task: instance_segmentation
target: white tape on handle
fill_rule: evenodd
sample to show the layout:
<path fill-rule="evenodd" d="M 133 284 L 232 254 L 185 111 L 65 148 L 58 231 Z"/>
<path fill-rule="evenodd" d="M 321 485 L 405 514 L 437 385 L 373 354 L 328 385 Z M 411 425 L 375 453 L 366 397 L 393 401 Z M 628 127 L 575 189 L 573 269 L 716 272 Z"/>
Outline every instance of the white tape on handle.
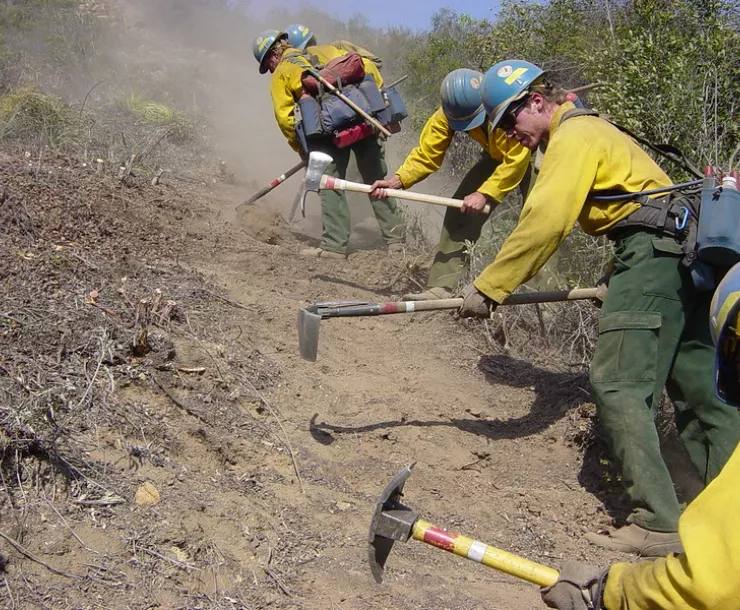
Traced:
<path fill-rule="evenodd" d="M 474 541 L 467 553 L 467 558 L 476 562 L 481 563 L 485 554 L 487 546 L 486 544 L 479 541 Z"/>

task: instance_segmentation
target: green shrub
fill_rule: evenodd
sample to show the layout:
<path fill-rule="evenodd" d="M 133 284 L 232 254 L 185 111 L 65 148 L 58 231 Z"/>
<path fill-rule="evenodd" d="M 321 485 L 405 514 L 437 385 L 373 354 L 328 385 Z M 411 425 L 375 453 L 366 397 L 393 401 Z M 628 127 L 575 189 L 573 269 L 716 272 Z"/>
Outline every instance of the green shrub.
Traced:
<path fill-rule="evenodd" d="M 0 96 L 0 140 L 9 141 L 40 142 L 55 148 L 61 148 L 74 143 L 78 135 L 75 115 L 69 109 L 58 97 L 44 94 L 31 87 L 23 87 Z"/>

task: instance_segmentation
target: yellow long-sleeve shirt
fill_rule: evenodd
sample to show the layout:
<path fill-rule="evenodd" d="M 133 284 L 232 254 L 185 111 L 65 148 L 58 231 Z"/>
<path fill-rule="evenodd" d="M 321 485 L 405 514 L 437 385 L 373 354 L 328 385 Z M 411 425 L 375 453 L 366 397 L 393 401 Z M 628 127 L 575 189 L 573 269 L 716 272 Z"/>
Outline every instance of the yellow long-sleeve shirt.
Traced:
<path fill-rule="evenodd" d="M 737 448 L 721 472 L 686 509 L 679 522 L 679 534 L 685 553 L 638 564 L 616 564 L 610 569 L 605 588 L 604 605 L 609 610 L 737 610 L 740 606 L 740 529 L 737 525 L 737 511 L 740 504 L 740 448 Z"/>
<path fill-rule="evenodd" d="M 576 107 L 569 101 L 558 108 L 551 122 L 549 142 L 537 180 L 525 203 L 517 226 L 504 243 L 497 257 L 474 281 L 476 288 L 499 304 L 519 286 L 534 276 L 556 250 L 578 221 L 585 232 L 594 235 L 604 235 L 618 222 L 640 207 L 639 203 L 624 201 L 595 201 L 588 197 L 601 191 L 614 190 L 632 193 L 673 184 L 669 177 L 634 141 L 608 122 L 596 116 L 579 116 L 560 123 L 564 113 Z"/>
<path fill-rule="evenodd" d="M 270 90 L 275 116 L 279 127 L 291 147 L 298 152 L 300 148 L 295 130 L 295 105 L 303 92 L 301 77 L 305 69 L 292 61 L 289 57 L 301 62 L 306 68 L 311 67 L 310 61 L 298 50 L 289 48 L 284 51 L 281 60 L 272 76 Z M 317 57 L 319 64 L 323 65 L 329 61 L 348 53 L 331 45 L 309 46 L 309 54 Z M 367 59 L 362 58 L 366 73 L 372 75 L 378 87 L 382 87 L 383 80 L 379 72 L 373 63 Z"/>
<path fill-rule="evenodd" d="M 530 151 L 498 129 L 490 130 L 486 121 L 483 126 L 471 130 L 467 132 L 492 158 L 500 163 L 491 176 L 478 190 L 500 203 L 506 194 L 518 186 L 525 175 L 530 158 Z M 411 152 L 396 172 L 405 188 L 409 188 L 439 170 L 455 133 L 440 107 L 428 120 L 420 135 L 419 144 Z"/>

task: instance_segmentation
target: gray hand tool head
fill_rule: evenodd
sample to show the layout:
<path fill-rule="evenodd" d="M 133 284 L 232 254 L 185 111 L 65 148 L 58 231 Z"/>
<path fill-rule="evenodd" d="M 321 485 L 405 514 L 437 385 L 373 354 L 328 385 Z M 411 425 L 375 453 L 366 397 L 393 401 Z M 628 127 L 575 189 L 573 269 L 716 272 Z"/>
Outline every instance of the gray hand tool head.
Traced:
<path fill-rule="evenodd" d="M 334 160 L 331 156 L 325 153 L 316 151 L 310 153 L 307 167 L 300 198 L 300 203 L 302 214 L 305 218 L 305 200 L 306 194 L 310 191 L 318 192 L 320 188 L 321 179 L 324 174 L 327 167 Z"/>
<path fill-rule="evenodd" d="M 412 534 L 414 525 L 419 517 L 418 513 L 400 503 L 405 482 L 410 477 L 413 463 L 399 472 L 386 487 L 378 500 L 370 526 L 369 537 L 369 563 L 376 582 L 382 582 L 384 567 L 395 541 L 408 541 Z"/>

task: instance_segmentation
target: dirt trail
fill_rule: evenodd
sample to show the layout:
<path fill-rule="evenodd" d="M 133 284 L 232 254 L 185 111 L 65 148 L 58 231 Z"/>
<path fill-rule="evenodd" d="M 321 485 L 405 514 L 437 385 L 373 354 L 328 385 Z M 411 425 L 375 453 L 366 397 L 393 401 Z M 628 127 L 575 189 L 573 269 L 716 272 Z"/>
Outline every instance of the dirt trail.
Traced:
<path fill-rule="evenodd" d="M 148 246 L 115 263 L 122 265 L 97 294 L 94 273 L 103 267 L 110 230 L 65 246 L 38 239 L 18 256 L 9 252 L 10 278 L 40 275 L 43 260 L 58 267 L 60 252 L 75 252 L 65 261 L 77 283 L 41 297 L 52 300 L 72 295 L 76 308 L 94 321 L 104 320 L 127 293 L 134 302 L 134 282 L 158 287 L 184 309 L 170 329 L 172 363 L 135 358 L 104 361 L 114 389 L 106 400 L 91 403 L 85 427 L 70 413 L 67 425 L 84 450 L 90 478 L 66 485 L 50 475 L 44 459 L 32 467 L 6 461 L 1 529 L 65 577 L 3 545 L 0 552 L 10 559 L 6 590 L 19 608 L 368 608 L 530 609 L 540 605 L 537 588 L 417 543 L 396 544 L 383 586 L 374 584 L 367 562 L 367 534 L 372 508 L 382 488 L 406 463 L 418 463 L 406 489 L 406 501 L 429 520 L 554 567 L 567 557 L 605 562 L 620 557 L 596 553 L 580 537 L 609 521 L 599 499 L 605 490 L 569 442 L 587 423 L 588 396 L 582 371 L 563 373 L 501 354 L 486 345 L 478 328 L 438 313 L 323 321 L 317 363 L 304 362 L 297 353 L 296 309 L 310 302 L 329 299 L 386 300 L 408 288 L 408 255 L 386 253 L 372 219 L 362 219 L 351 240 L 365 247 L 344 261 L 307 260 L 297 253 L 318 234 L 315 201 L 299 231 L 290 231 L 284 217 L 295 192 L 290 188 L 249 209 L 235 210 L 245 187 L 216 184 L 207 187 L 98 185 L 94 176 L 69 177 L 51 182 L 25 203 L 29 218 L 39 218 L 38 202 L 63 192 L 75 210 L 80 184 L 87 184 L 85 222 L 132 232 Z M 160 502 L 148 507 L 134 499 L 146 482 L 154 486 Z M 39 175 L 9 188 L 16 193 L 34 188 Z M 19 175 L 12 158 L 2 170 Z"/>
<path fill-rule="evenodd" d="M 382 487 L 405 463 L 418 463 L 407 487 L 407 501 L 427 518 L 543 563 L 557 566 L 564 557 L 594 558 L 595 554 L 579 537 L 607 520 L 597 499 L 578 484 L 580 460 L 576 451 L 566 446 L 562 437 L 574 423 L 565 420 L 587 397 L 581 376 L 553 373 L 511 358 L 490 355 L 481 339 L 444 314 L 420 314 L 322 322 L 318 363 L 303 362 L 297 354 L 296 310 L 308 302 L 331 299 L 387 300 L 393 295 L 386 282 L 405 262 L 403 255 L 390 256 L 382 249 L 355 252 L 345 262 L 305 260 L 296 255 L 304 236 L 288 234 L 277 210 L 287 210 L 287 199 L 278 195 L 241 215 L 221 206 L 223 224 L 211 224 L 211 238 L 219 242 L 215 263 L 194 255 L 190 263 L 210 272 L 236 301 L 256 305 L 258 312 L 240 316 L 254 346 L 278 364 L 282 381 L 268 399 L 284 420 L 304 479 L 304 494 L 294 480 L 281 490 L 287 510 L 303 517 L 312 531 L 332 542 L 295 577 L 297 608 L 531 608 L 539 605 L 536 588 L 420 545 L 396 545 L 385 585 L 375 585 L 368 570 L 366 537 L 370 512 Z M 353 234 L 353 243 L 377 239 L 369 222 Z M 316 235 L 319 219 L 314 215 L 301 223 Z M 288 477 L 290 462 L 284 457 L 283 469 Z"/>

